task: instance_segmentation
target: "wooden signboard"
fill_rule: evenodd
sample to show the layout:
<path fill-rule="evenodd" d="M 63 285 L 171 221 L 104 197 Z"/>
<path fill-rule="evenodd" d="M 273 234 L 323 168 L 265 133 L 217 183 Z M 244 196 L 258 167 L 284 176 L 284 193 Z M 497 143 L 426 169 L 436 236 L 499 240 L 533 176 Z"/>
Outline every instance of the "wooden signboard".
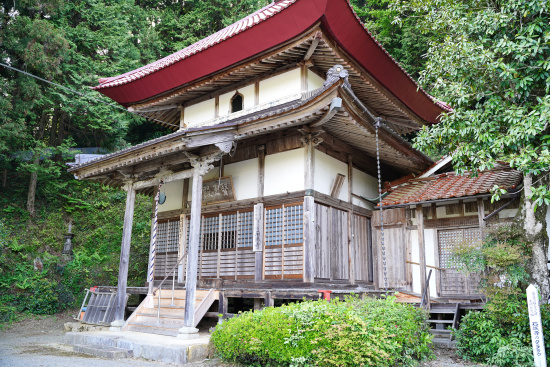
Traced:
<path fill-rule="evenodd" d="M 233 184 L 231 176 L 224 177 L 208 180 L 203 181 L 202 194 L 202 204 L 208 204 L 224 202 L 231 201 L 235 201 L 235 196 Z"/>

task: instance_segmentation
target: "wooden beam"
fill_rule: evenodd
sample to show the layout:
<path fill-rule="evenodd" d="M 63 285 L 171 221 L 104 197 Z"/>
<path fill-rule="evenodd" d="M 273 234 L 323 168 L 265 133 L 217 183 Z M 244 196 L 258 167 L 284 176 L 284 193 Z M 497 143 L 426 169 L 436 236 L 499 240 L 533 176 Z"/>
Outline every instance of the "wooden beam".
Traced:
<path fill-rule="evenodd" d="M 322 34 L 320 31 L 316 33 L 310 46 L 304 57 L 304 61 L 308 61 L 311 57 L 313 54 L 319 43 L 322 38 Z"/>
<path fill-rule="evenodd" d="M 304 225 L 304 240 L 303 257 L 304 261 L 303 268 L 303 281 L 306 283 L 313 283 L 315 274 L 315 243 L 316 239 L 315 232 L 316 234 L 315 225 L 315 204 L 313 196 L 305 196 L 304 199 L 303 215 Z"/>
<path fill-rule="evenodd" d="M 160 105 L 148 107 L 141 109 L 132 107 L 128 107 L 128 112 L 135 113 L 139 113 L 154 112 L 161 111 L 178 108 L 180 106 L 176 104 L 170 104 L 168 105 Z"/>
<path fill-rule="evenodd" d="M 192 199 L 191 206 L 190 230 L 189 239 L 189 246 L 187 258 L 188 260 L 186 276 L 186 295 L 184 317 L 184 327 L 190 328 L 194 328 L 195 301 L 198 263 L 198 257 L 200 237 L 201 212 L 202 198 L 202 186 L 203 176 L 198 168 L 199 163 L 195 163 L 193 171 Z"/>
<path fill-rule="evenodd" d="M 132 183 L 127 183 L 126 188 L 127 194 L 125 211 L 123 229 L 119 268 L 116 300 L 115 317 L 113 323 L 112 322 L 113 327 L 121 327 L 124 322 L 126 299 L 126 294 L 128 271 L 130 253 L 131 239 L 135 202 L 135 196 L 136 192 Z"/>
<path fill-rule="evenodd" d="M 416 209 L 416 217 L 418 238 L 419 250 L 420 275 L 421 291 L 421 295 L 426 287 L 426 256 L 425 251 L 424 228 L 424 218 L 422 204 L 417 204 Z M 429 288 L 426 294 L 426 296 L 429 304 L 430 295 Z"/>

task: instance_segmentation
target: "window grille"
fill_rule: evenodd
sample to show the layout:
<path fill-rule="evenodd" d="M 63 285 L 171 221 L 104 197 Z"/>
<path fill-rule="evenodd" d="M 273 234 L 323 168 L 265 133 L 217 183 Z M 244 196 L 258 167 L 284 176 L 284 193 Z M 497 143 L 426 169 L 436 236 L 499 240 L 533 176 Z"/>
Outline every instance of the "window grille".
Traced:
<path fill-rule="evenodd" d="M 273 208 L 266 209 L 265 222 L 265 246 L 275 246 L 282 245 L 283 218 L 283 207 L 277 207 Z"/>
<path fill-rule="evenodd" d="M 204 251 L 217 250 L 218 238 L 219 230 L 218 232 L 219 220 L 219 216 L 215 216 L 211 217 L 203 217 L 204 225 L 204 230 L 202 234 L 202 239 L 203 247 Z"/>
<path fill-rule="evenodd" d="M 285 244 L 303 243 L 303 205 L 295 205 L 293 206 L 288 206 L 284 208 L 285 212 Z"/>
<path fill-rule="evenodd" d="M 167 222 L 162 222 L 158 224 L 157 235 L 156 251 L 161 253 L 170 252 L 178 252 L 179 234 L 179 221 L 169 221 Z"/>
<path fill-rule="evenodd" d="M 252 247 L 253 243 L 253 210 L 248 212 L 239 212 L 239 218 L 238 239 L 238 247 Z"/>
<path fill-rule="evenodd" d="M 222 215 L 221 240 L 221 249 L 228 249 L 235 248 L 236 239 L 237 223 L 237 213 L 232 213 L 234 214 Z"/>
<path fill-rule="evenodd" d="M 303 242 L 303 205 L 299 204 L 300 205 L 290 205 L 266 209 L 265 222 L 266 229 L 265 234 L 265 242 L 266 246 L 275 246 L 285 244 L 294 244 Z"/>

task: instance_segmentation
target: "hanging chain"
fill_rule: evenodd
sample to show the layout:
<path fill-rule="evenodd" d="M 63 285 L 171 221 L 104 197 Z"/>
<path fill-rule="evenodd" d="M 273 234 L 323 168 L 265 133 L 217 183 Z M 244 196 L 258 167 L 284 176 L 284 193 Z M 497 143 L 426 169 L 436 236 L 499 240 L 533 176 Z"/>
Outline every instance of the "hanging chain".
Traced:
<path fill-rule="evenodd" d="M 377 165 L 378 181 L 379 202 L 380 210 L 381 236 L 381 244 L 383 265 L 384 287 L 386 289 L 388 288 L 387 273 L 386 248 L 385 250 L 384 231 L 383 211 L 382 198 L 382 184 L 380 162 L 379 142 L 379 138 L 378 131 L 381 124 L 381 119 L 376 117 L 376 122 L 374 126 L 375 127 L 376 143 Z"/>

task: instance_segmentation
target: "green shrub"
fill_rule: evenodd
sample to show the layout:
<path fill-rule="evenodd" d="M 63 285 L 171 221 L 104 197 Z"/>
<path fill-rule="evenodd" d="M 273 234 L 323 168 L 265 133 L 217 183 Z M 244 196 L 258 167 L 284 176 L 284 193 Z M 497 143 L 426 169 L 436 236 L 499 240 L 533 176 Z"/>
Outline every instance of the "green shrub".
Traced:
<path fill-rule="evenodd" d="M 217 352 L 223 359 L 248 364 L 256 364 L 264 366 L 306 366 L 310 365 L 325 366 L 408 366 L 416 364 L 417 360 L 425 359 L 431 356 L 431 338 L 425 325 L 425 313 L 408 305 L 396 303 L 392 298 L 378 300 L 349 298 L 344 302 L 337 300 L 330 302 L 322 300 L 291 304 L 276 308 L 266 308 L 260 311 L 246 312 L 217 326 L 212 336 L 211 341 Z"/>

